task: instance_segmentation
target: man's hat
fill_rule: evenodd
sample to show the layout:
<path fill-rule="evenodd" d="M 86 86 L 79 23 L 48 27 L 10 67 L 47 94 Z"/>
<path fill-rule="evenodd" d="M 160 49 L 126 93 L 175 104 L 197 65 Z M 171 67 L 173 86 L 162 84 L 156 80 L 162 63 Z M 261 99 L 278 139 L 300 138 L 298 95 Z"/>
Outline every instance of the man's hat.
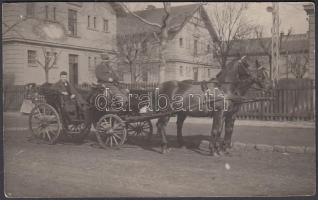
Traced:
<path fill-rule="evenodd" d="M 61 73 L 60 71 L 60 76 L 63 75 L 67 75 L 67 72 L 66 71 L 62 71 Z"/>
<path fill-rule="evenodd" d="M 101 54 L 101 59 L 104 61 L 109 61 L 109 57 L 108 54 L 104 53 L 105 54 Z"/>

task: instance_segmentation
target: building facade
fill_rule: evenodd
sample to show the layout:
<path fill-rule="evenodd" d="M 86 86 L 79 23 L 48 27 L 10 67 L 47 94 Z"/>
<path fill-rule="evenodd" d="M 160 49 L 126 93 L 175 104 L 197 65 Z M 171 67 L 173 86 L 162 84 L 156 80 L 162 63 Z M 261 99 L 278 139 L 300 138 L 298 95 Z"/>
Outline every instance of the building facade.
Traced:
<path fill-rule="evenodd" d="M 308 40 L 309 42 L 308 34 L 292 34 L 287 36 L 282 34 L 281 34 L 280 42 L 281 40 L 279 52 L 280 50 L 279 65 L 279 78 L 307 78 L 311 76 L 310 74 L 312 70 L 311 66 L 309 64 L 309 49 Z M 271 60 L 271 38 L 255 38 L 253 39 L 239 40 L 234 43 L 232 48 L 229 54 L 229 60 L 242 56 L 247 55 L 250 59 L 251 65 L 255 65 L 256 59 L 258 63 L 266 68 L 270 76 Z"/>
<path fill-rule="evenodd" d="M 169 24 L 169 37 L 167 46 L 165 50 L 165 57 L 166 63 L 165 72 L 165 76 L 161 77 L 161 81 L 176 80 L 185 80 L 189 79 L 198 80 L 207 80 L 213 77 L 218 73 L 220 69 L 213 59 L 212 47 L 214 38 L 216 40 L 216 35 L 211 23 L 203 6 L 196 4 L 190 5 L 171 7 L 171 20 Z M 146 35 L 143 41 L 148 46 L 147 51 L 150 51 L 140 61 L 140 66 L 139 70 L 141 74 L 140 79 L 135 81 L 148 82 L 157 82 L 159 78 L 159 69 L 160 65 L 159 54 L 159 44 L 154 35 L 161 31 L 141 22 L 133 16 L 129 15 L 126 17 L 118 18 L 118 33 L 131 35 L 136 34 L 144 34 Z M 151 22 L 160 24 L 164 13 L 163 8 L 148 7 L 146 10 L 134 12 L 138 15 Z M 121 63 L 123 71 L 124 70 L 123 78 L 125 82 L 131 82 L 131 72 L 126 63 Z"/>
<path fill-rule="evenodd" d="M 309 60 L 310 72 L 309 70 L 310 77 L 311 79 L 315 79 L 315 11 L 314 4 L 309 4 L 304 6 L 305 11 L 307 12 L 309 25 L 309 29 L 308 33 L 309 37 Z"/>
<path fill-rule="evenodd" d="M 3 74 L 14 74 L 14 84 L 21 85 L 32 82 L 40 84 L 45 82 L 45 73 L 43 66 L 50 66 L 48 82 L 54 82 L 58 80 L 60 71 L 67 71 L 71 82 L 75 84 L 86 82 L 90 83 L 95 81 L 95 73 L 94 68 L 101 60 L 100 55 L 103 53 L 115 54 L 116 48 L 117 16 L 123 14 L 124 10 L 116 3 L 93 3 L 79 2 L 75 3 L 57 2 L 41 2 L 37 3 L 7 3 L 3 4 L 3 22 L 2 26 L 3 34 Z"/>

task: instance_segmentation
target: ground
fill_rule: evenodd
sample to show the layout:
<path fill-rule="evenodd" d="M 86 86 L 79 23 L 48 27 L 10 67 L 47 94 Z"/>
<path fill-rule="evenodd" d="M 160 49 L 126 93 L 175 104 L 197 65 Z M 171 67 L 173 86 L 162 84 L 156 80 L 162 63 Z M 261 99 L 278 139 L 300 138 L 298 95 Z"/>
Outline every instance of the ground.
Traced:
<path fill-rule="evenodd" d="M 126 144 L 120 150 L 106 150 L 98 148 L 92 135 L 81 145 L 60 143 L 56 145 L 38 144 L 29 138 L 29 131 L 5 131 L 4 140 L 5 194 L 11 197 L 128 197 L 206 196 L 275 196 L 298 195 L 310 195 L 315 193 L 316 173 L 315 154 L 300 154 L 269 152 L 232 150 L 232 156 L 212 157 L 206 152 L 198 150 L 194 144 L 203 137 L 207 137 L 211 125 L 185 124 L 184 131 L 189 148 L 174 148 L 176 141 L 174 124 L 170 124 L 168 129 L 169 139 L 172 149 L 168 154 L 163 155 L 159 153 L 159 139 L 156 135 L 151 143 L 146 143 L 136 139 L 131 139 L 130 144 Z M 315 130 L 309 129 L 269 128 L 249 127 L 237 127 L 235 134 L 243 137 L 234 136 L 237 140 L 245 137 L 253 142 L 257 142 L 262 132 L 271 134 L 275 141 L 285 141 L 288 145 L 297 144 L 296 140 L 288 137 L 289 134 L 303 134 L 304 138 L 311 138 Z M 300 143 L 311 145 L 315 142 L 301 139 Z M 258 143 L 270 142 L 271 139 L 263 140 Z M 275 138 L 275 133 L 280 135 Z"/>

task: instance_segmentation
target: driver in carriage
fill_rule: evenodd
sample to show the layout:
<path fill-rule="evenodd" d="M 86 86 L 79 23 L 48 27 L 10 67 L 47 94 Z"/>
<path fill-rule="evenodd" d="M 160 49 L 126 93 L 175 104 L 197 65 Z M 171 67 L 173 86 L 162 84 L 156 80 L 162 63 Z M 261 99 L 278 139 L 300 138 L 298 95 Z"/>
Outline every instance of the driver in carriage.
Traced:
<path fill-rule="evenodd" d="M 102 62 L 98 65 L 96 66 L 95 73 L 97 79 L 97 83 L 105 88 L 108 88 L 108 91 L 110 95 L 110 98 L 114 97 L 114 95 L 119 96 L 122 98 L 116 100 L 121 101 L 125 104 L 128 100 L 127 96 L 129 92 L 127 90 L 121 89 L 119 87 L 119 80 L 118 76 L 111 66 L 110 67 L 109 55 L 105 54 L 101 56 L 102 58 Z"/>

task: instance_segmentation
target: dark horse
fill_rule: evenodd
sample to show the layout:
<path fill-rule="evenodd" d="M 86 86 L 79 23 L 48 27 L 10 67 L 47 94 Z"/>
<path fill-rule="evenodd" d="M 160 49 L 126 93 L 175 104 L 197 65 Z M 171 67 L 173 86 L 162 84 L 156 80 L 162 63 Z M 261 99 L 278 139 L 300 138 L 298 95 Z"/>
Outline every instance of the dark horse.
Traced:
<path fill-rule="evenodd" d="M 260 67 L 256 61 L 255 69 L 250 69 L 249 65 L 244 56 L 243 58 L 235 60 L 230 63 L 224 68 L 220 72 L 214 80 L 212 78 L 210 81 L 197 84 L 192 81 L 168 81 L 161 84 L 159 90 L 160 94 L 163 94 L 169 97 L 170 103 L 168 110 L 174 111 L 177 115 L 177 134 L 178 142 L 180 146 L 184 145 L 182 134 L 182 130 L 183 124 L 187 116 L 200 117 L 213 117 L 213 122 L 210 140 L 210 150 L 212 155 L 220 154 L 220 150 L 226 151 L 226 149 L 230 147 L 235 118 L 241 104 L 238 100 L 245 95 L 248 90 L 255 84 L 262 89 L 270 89 L 271 83 L 263 67 Z M 170 116 L 165 116 L 160 118 L 159 117 L 157 124 L 158 132 L 162 137 L 162 153 L 166 153 L 168 150 L 165 128 L 169 122 Z M 200 105 L 204 104 L 204 98 L 193 98 L 194 94 L 197 96 L 205 96 L 207 89 L 214 90 L 212 89 L 216 88 L 223 93 L 223 98 L 216 98 L 205 102 L 205 104 L 209 104 L 211 109 L 213 105 L 214 110 L 204 109 L 200 109 Z M 174 99 L 177 95 L 180 99 L 179 103 L 184 103 L 188 107 L 192 98 L 192 105 L 190 105 L 190 109 L 176 110 L 172 105 L 171 99 Z M 221 131 L 222 133 L 223 120 L 225 123 L 225 134 L 224 141 L 220 143 Z M 218 96 L 214 92 L 213 96 Z M 158 104 L 162 103 L 160 100 Z"/>

